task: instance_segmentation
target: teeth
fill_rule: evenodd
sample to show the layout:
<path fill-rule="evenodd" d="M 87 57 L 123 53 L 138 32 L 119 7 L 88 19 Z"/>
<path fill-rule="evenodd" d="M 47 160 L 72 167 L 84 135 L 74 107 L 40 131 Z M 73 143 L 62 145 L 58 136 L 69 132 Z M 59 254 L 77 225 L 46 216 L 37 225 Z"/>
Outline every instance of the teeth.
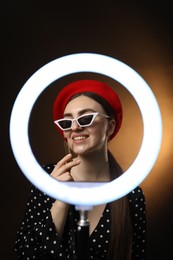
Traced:
<path fill-rule="evenodd" d="M 75 137 L 74 140 L 81 140 L 86 139 L 86 136 L 77 136 L 79 137 Z"/>

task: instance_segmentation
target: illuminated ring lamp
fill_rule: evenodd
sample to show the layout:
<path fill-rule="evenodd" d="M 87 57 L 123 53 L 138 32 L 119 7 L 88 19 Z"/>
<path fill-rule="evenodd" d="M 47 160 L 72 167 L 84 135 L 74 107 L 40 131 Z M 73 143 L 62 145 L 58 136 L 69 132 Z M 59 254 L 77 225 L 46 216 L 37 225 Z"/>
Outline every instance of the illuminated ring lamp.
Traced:
<path fill-rule="evenodd" d="M 58 199 L 78 207 L 90 207 L 116 200 L 127 194 L 139 185 L 149 173 L 153 166 L 157 158 L 160 148 L 162 136 L 162 122 L 159 107 L 155 97 L 148 85 L 138 73 L 125 64 L 111 57 L 103 55 L 90 53 L 78 53 L 61 57 L 50 62 L 41 68 L 29 78 L 19 93 L 15 101 L 12 111 L 10 122 L 10 137 L 12 149 L 16 160 L 19 166 L 28 179 L 38 188 L 54 199 Z M 41 92 L 49 85 L 56 80 L 66 75 L 80 72 L 89 72 L 103 74 L 121 83 L 132 95 L 136 101 L 141 112 L 143 123 L 143 138 L 140 150 L 134 162 L 123 175 L 113 181 L 104 183 L 90 182 L 61 182 L 56 180 L 44 171 L 35 158 L 31 149 L 28 134 L 28 125 L 31 111 L 34 104 Z"/>

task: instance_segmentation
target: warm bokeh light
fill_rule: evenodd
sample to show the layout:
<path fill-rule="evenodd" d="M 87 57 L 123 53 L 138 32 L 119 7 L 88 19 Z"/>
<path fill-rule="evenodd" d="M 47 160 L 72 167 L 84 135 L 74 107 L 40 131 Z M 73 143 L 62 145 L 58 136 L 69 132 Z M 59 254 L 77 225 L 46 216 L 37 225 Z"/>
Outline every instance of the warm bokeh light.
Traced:
<path fill-rule="evenodd" d="M 146 179 L 143 184 L 144 190 L 146 191 L 146 195 L 148 199 L 148 203 L 153 210 L 152 213 L 154 215 L 158 213 L 158 215 L 162 214 L 162 210 L 163 210 L 162 206 L 167 202 L 172 195 L 172 190 L 173 180 L 172 176 L 173 162 L 172 158 L 173 136 L 173 104 L 172 100 L 173 94 L 171 74 L 172 68 L 165 69 L 161 65 L 151 71 L 151 69 L 145 72 L 148 79 L 150 83 L 153 87 L 154 91 L 156 94 L 159 105 L 161 110 L 163 126 L 163 135 L 161 149 L 156 163 L 150 175 Z"/>

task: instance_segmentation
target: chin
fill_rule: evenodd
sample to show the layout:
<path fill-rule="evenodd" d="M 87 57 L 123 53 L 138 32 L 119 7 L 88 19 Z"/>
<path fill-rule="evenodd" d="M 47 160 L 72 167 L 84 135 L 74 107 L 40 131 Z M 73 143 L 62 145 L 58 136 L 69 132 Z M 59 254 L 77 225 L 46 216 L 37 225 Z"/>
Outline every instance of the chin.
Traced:
<path fill-rule="evenodd" d="M 76 149 L 74 149 L 73 153 L 77 156 L 86 156 L 94 153 L 95 150 L 87 149 L 84 150 L 80 149 L 82 150 Z"/>
<path fill-rule="evenodd" d="M 87 154 L 87 151 L 81 151 L 77 150 L 79 151 L 73 151 L 73 152 L 76 156 L 80 155 L 84 155 Z"/>

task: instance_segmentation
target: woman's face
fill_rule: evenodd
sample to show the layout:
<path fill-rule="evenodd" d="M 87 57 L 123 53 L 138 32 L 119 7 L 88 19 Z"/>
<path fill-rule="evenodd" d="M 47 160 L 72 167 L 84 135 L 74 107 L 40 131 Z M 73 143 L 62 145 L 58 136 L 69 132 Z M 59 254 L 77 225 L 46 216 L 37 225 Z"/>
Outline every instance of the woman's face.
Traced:
<path fill-rule="evenodd" d="M 107 149 L 107 141 L 115 126 L 115 121 L 112 123 L 105 117 L 101 115 L 97 115 L 93 122 L 90 126 L 84 127 L 80 127 L 75 120 L 70 130 L 64 131 L 64 136 L 67 140 L 70 149 L 77 155 L 82 155 L 90 153 L 94 151 L 99 151 Z M 98 112 L 106 115 L 106 114 L 102 106 L 97 102 L 91 98 L 82 95 L 75 98 L 68 103 L 64 111 L 64 118 L 74 119 L 82 115 L 95 112 Z"/>

